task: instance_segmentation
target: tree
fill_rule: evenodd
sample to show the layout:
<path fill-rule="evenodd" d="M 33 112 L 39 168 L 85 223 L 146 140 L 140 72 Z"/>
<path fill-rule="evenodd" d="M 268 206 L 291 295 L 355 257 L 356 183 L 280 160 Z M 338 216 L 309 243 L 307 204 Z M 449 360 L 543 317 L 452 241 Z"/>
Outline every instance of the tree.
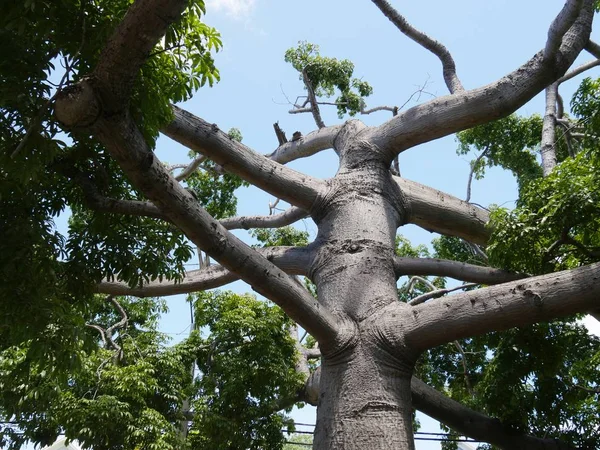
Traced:
<path fill-rule="evenodd" d="M 4 55 L 2 71 L 17 89 L 3 90 L 2 218 L 7 227 L 2 241 L 3 299 L 26 299 L 17 309 L 13 300 L 1 315 L 7 379 L 28 369 L 28 357 L 38 365 L 21 376 L 38 384 L 16 384 L 24 393 L 4 400 L 1 409 L 9 417 L 45 419 L 29 433 L 44 431 L 41 442 L 63 426 L 100 448 L 210 446 L 210 432 L 223 425 L 203 412 L 223 411 L 240 401 L 254 402 L 250 421 L 297 400 L 319 404 L 314 448 L 413 448 L 413 404 L 458 432 L 504 448 L 593 448 L 597 442 L 598 342 L 585 335 L 568 317 L 598 309 L 598 247 L 597 81 L 585 81 L 575 98 L 573 119 L 565 116 L 557 93 L 560 83 L 584 68 L 569 70 L 584 48 L 599 59 L 598 45 L 589 40 L 596 1 L 569 0 L 550 26 L 545 47 L 519 68 L 487 86 L 465 91 L 448 49 L 412 26 L 385 0 L 372 1 L 401 32 L 440 58 L 449 94 L 401 112 L 399 107 L 385 107 L 394 117 L 378 126 L 368 127 L 356 120 L 326 127 L 319 111 L 329 96 L 341 115 L 372 112 L 364 106 L 372 86 L 353 76 L 353 63 L 320 56 L 317 47 L 305 43 L 285 54 L 305 85 L 307 97 L 291 111 L 311 113 L 319 130 L 290 139 L 276 126 L 279 147 L 271 155 L 260 155 L 240 142 L 238 137 L 170 103 L 188 99 L 196 88 L 219 77 L 209 52 L 220 48 L 219 35 L 201 22 L 202 1 L 155 0 L 52 3 L 35 0 L 22 7 L 10 1 L 3 4 L 3 36 L 25 56 Z M 396 155 L 428 141 L 460 132 L 461 151 L 482 150 L 472 167 L 478 177 L 486 165 L 499 165 L 515 172 L 522 191 L 516 211 L 488 210 L 400 177 Z M 280 307 L 287 317 L 310 333 L 319 347 L 300 347 L 296 329 L 284 317 L 246 298 L 196 295 L 198 322 L 212 329 L 212 338 L 192 340 L 170 353 L 158 348 L 153 336 L 142 347 L 143 327 L 127 336 L 123 325 L 131 320 L 127 300 L 100 301 L 93 293 L 146 297 L 206 290 L 240 278 Z M 235 366 L 259 337 L 273 343 L 272 366 L 283 368 L 297 345 L 296 369 L 307 383 L 298 389 L 296 372 L 276 371 L 284 390 L 229 391 L 218 375 L 202 376 L 202 403 L 186 411 L 182 407 L 192 393 L 190 370 L 195 361 L 209 375 L 214 363 L 225 370 Z M 224 217 L 233 213 L 231 193 L 242 179 L 293 205 L 287 212 L 264 217 Z M 320 230 L 314 242 L 299 247 L 292 231 L 262 235 L 269 248 L 250 248 L 229 232 L 233 228 L 277 228 L 310 215 Z M 338 153 L 340 167 L 335 177 L 324 181 L 289 169 L 284 163 L 330 148 Z M 199 154 L 176 177 L 151 151 L 159 131 Z M 409 222 L 445 235 L 435 243 L 436 259 L 395 239 L 398 227 Z M 81 424 L 21 407 L 37 393 L 47 399 L 52 391 L 89 421 Z M 58 362 L 90 363 L 57 386 L 54 373 L 48 386 L 43 354 Z M 543 119 L 519 118 L 510 114 L 545 89 L 547 105 Z M 182 266 L 192 255 L 190 242 L 218 263 L 184 275 Z M 68 205 L 73 211 L 68 242 L 52 228 L 51 219 Z M 102 403 L 66 388 L 100 385 L 89 380 L 95 373 L 102 382 Z M 465 281 L 465 292 L 449 297 L 443 276 Z M 522 421 L 513 400 L 541 399 Z M 47 79 L 58 59 L 63 61 L 64 75 L 53 91 Z M 516 351 L 536 370 L 511 367 Z M 316 297 L 293 276 L 306 275 L 316 286 Z M 193 413 L 194 427 L 177 433 L 175 427 Z M 258 422 L 266 435 L 284 422 Z M 413 276 L 399 294 L 395 281 L 403 275 Z M 89 425 L 99 421 L 112 434 L 101 435 Z M 565 141 L 556 138 L 557 123 L 566 126 Z M 498 397 L 505 387 L 514 388 L 507 403 Z M 541 166 L 528 151 L 540 144 Z M 228 315 L 240 308 L 256 321 Z M 308 360 L 320 357 L 320 366 L 311 372 Z M 471 408 L 480 408 L 503 420 L 497 421 Z M 545 435 L 528 435 L 551 423 Z M 68 133 L 68 142 L 59 141 L 59 128 Z M 81 349 L 83 356 L 69 359 L 73 348 Z M 459 352 L 449 356 L 446 344 L 453 344 Z M 237 387 L 255 384 L 242 376 Z M 110 371 L 99 370 L 107 357 Z M 578 179 L 575 195 L 568 183 Z M 258 322 L 270 324 L 265 331 L 256 327 Z M 230 410 L 223 417 L 244 416 Z M 446 390 L 453 400 L 429 385 Z M 557 405 L 570 407 L 564 416 Z M 246 443 L 223 443 L 240 448 Z"/>

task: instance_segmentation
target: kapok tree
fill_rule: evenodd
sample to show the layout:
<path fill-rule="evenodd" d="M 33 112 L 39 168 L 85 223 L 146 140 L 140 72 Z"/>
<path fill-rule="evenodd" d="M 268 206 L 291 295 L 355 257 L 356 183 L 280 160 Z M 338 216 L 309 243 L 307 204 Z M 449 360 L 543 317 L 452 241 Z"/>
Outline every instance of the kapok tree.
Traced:
<path fill-rule="evenodd" d="M 541 139 L 543 173 L 550 175 L 559 158 L 553 153 L 557 122 L 557 88 L 578 55 L 585 49 L 598 57 L 598 46 L 589 40 L 596 3 L 592 0 L 568 0 L 549 28 L 546 45 L 525 64 L 489 85 L 466 91 L 458 78 L 453 58 L 444 46 L 411 26 L 386 0 L 372 1 L 400 31 L 440 58 L 449 93 L 402 112 L 392 107 L 393 118 L 373 128 L 354 120 L 326 127 L 319 113 L 319 97 L 338 90 L 341 94 L 335 103 L 342 113 L 368 112 L 362 102 L 371 87 L 359 81 L 353 82 L 348 66 L 317 58 L 307 46 L 286 56 L 299 71 L 307 90 L 306 100 L 294 108 L 312 113 L 319 130 L 290 140 L 278 129 L 279 147 L 268 156 L 255 152 L 215 125 L 173 105 L 157 121 L 161 132 L 200 155 L 178 177 L 154 155 L 144 116 L 140 117 L 136 85 L 149 80 L 139 75 L 152 61 L 163 36 L 185 32 L 187 0 L 137 0 L 106 41 L 93 67 L 81 78 L 61 84 L 52 104 L 57 121 L 82 145 L 98 142 L 117 164 L 143 200 L 127 198 L 121 191 L 107 197 L 88 185 L 85 204 L 92 209 L 123 215 L 156 218 L 179 230 L 203 252 L 219 263 L 184 276 L 178 283 L 129 272 L 125 282 L 103 281 L 96 286 L 99 293 L 150 296 L 190 292 L 213 288 L 240 278 L 283 309 L 284 313 L 318 341 L 318 350 L 302 349 L 303 358 L 320 356 L 322 362 L 296 400 L 317 403 L 316 449 L 413 449 L 412 411 L 415 406 L 463 434 L 506 448 L 572 448 L 557 440 L 523 434 L 455 402 L 412 376 L 419 356 L 446 343 L 598 309 L 600 265 L 591 264 L 564 271 L 537 276 L 447 260 L 396 256 L 397 228 L 409 223 L 467 241 L 478 254 L 497 230 L 488 226 L 490 218 L 487 210 L 393 174 L 392 165 L 398 154 L 420 144 L 506 117 L 546 88 L 547 107 Z M 181 183 L 203 157 L 211 160 L 219 171 L 230 173 L 293 205 L 285 214 L 216 220 Z M 318 226 L 318 236 L 305 247 L 250 248 L 227 230 L 284 226 L 309 215 Z M 407 302 L 398 301 L 397 278 L 401 276 L 447 276 L 486 287 L 438 299 L 434 294 Z M 286 168 L 285 163 L 332 147 L 340 159 L 338 173 L 324 181 Z M 87 182 L 69 164 L 73 159 L 63 158 L 58 166 L 85 188 Z M 317 299 L 293 276 L 304 275 L 316 285 Z M 577 239 L 567 231 L 555 248 Z M 337 68 L 334 78 L 318 70 L 325 65 Z M 195 61 L 206 66 L 208 62 L 197 56 Z M 305 360 L 297 368 L 307 372 Z M 186 95 L 173 93 L 173 100 Z"/>

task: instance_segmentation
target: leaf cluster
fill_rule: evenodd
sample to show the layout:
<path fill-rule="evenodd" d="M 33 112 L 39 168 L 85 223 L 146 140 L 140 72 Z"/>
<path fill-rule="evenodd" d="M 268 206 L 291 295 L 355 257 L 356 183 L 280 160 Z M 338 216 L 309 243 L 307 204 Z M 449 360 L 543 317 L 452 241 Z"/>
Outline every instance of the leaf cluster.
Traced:
<path fill-rule="evenodd" d="M 189 297 L 194 302 L 196 323 L 206 337 L 201 338 L 197 359 L 197 365 L 201 375 L 197 382 L 199 394 L 194 403 L 196 418 L 190 432 L 190 440 L 194 449 L 241 449 L 281 448 L 284 442 L 282 429 L 290 424 L 288 418 L 278 411 L 288 406 L 304 382 L 303 378 L 295 369 L 295 362 L 297 357 L 295 343 L 288 330 L 292 324 L 280 309 L 251 295 L 238 295 L 231 292 L 203 292 Z"/>
<path fill-rule="evenodd" d="M 346 114 L 353 116 L 360 112 L 364 104 L 364 99 L 373 93 L 372 87 L 365 81 L 352 77 L 354 70 L 354 64 L 347 59 L 339 60 L 335 58 L 325 57 L 320 55 L 318 46 L 301 40 L 296 48 L 289 48 L 285 54 L 285 61 L 291 64 L 300 74 L 300 79 L 303 80 L 303 74 L 307 77 L 316 95 L 329 98 L 340 92 L 335 102 L 338 111 L 338 115 L 341 119 Z"/>

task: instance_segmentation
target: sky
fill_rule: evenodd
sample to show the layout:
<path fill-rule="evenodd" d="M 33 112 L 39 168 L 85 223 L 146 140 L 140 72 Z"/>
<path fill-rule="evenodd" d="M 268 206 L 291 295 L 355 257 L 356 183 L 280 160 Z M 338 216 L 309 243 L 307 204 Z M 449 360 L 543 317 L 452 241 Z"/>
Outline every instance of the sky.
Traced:
<path fill-rule="evenodd" d="M 367 99 L 368 107 L 383 105 L 401 106 L 424 84 L 425 88 L 417 103 L 447 93 L 437 58 L 401 34 L 369 0 L 306 0 L 299 2 L 280 0 L 207 0 L 206 22 L 222 32 L 224 48 L 215 58 L 222 80 L 212 88 L 203 88 L 182 107 L 225 130 L 235 127 L 241 130 L 246 145 L 261 153 L 270 153 L 278 146 L 272 125 L 277 121 L 289 137 L 296 130 L 306 134 L 316 128 L 310 114 L 291 115 L 287 112 L 297 96 L 303 94 L 303 88 L 294 69 L 284 62 L 284 52 L 302 40 L 319 45 L 323 56 L 351 59 L 355 66 L 354 76 L 369 81 L 375 93 Z M 549 25 L 564 2 L 557 0 L 499 0 L 483 2 L 479 0 L 423 0 L 419 2 L 399 1 L 391 2 L 411 24 L 444 44 L 451 52 L 456 62 L 458 75 L 467 90 L 492 82 L 513 70 L 543 48 Z M 436 188 L 464 199 L 471 156 L 456 156 L 456 138 L 448 137 L 408 150 L 399 157 L 402 176 Z M 486 206 L 494 204 L 510 207 L 517 198 L 515 181 L 511 175 L 498 169 L 491 169 L 484 180 L 474 181 L 471 201 Z M 162 329 L 177 339 L 187 332 L 190 312 L 180 295 L 169 300 L 171 312 L 162 322 Z M 289 164 L 295 169 L 323 178 L 334 176 L 337 168 L 336 156 L 331 151 Z M 269 214 L 268 204 L 275 199 L 253 187 L 238 192 L 240 215 Z M 187 150 L 162 137 L 157 146 L 159 156 L 171 164 L 186 161 Z M 405 226 L 398 231 L 416 243 L 428 244 L 435 235 L 413 226 Z M 544 109 L 543 99 L 539 95 L 518 112 L 523 115 L 542 114 Z M 315 424 L 315 408 L 307 407 L 292 414 L 297 422 Z M 357 117 L 368 125 L 379 125 L 390 118 L 389 112 Z M 421 431 L 436 432 L 440 429 L 435 421 L 421 415 Z M 326 125 L 340 123 L 335 110 L 321 108 Z M 561 93 L 568 100 L 578 85 L 578 78 L 562 86 Z M 440 449 L 440 443 L 417 441 L 417 450 Z M 295 226 L 316 233 L 315 225 L 307 220 Z M 250 290 L 241 281 L 227 287 L 240 292 Z M 600 335 L 599 323 L 590 317 L 585 323 Z M 592 58 L 583 54 L 578 63 Z M 249 239 L 244 233 L 237 233 L 241 238 Z M 414 98 L 406 107 L 416 105 Z"/>
<path fill-rule="evenodd" d="M 216 64 L 221 74 L 221 81 L 212 88 L 204 87 L 182 107 L 225 130 L 235 127 L 242 131 L 244 143 L 260 153 L 270 153 L 278 146 L 272 125 L 277 121 L 289 137 L 296 130 L 306 134 L 316 128 L 310 114 L 291 115 L 286 112 L 291 108 L 289 101 L 304 93 L 294 68 L 284 62 L 284 51 L 302 41 L 318 44 L 323 56 L 351 59 L 355 65 L 354 76 L 368 81 L 375 89 L 366 106 L 402 105 L 424 84 L 426 89 L 417 102 L 447 94 L 438 59 L 400 33 L 369 0 L 207 0 L 206 23 L 217 28 L 222 34 L 224 49 L 216 55 Z M 422 0 L 418 2 L 391 0 L 392 4 L 416 27 L 446 45 L 456 61 L 458 75 L 467 90 L 491 82 L 515 69 L 543 47 L 549 24 L 565 2 L 558 0 Z M 465 198 L 470 156 L 457 156 L 455 137 L 446 137 L 409 150 L 400 156 L 400 169 L 403 177 L 431 186 L 461 198 Z M 511 206 L 516 199 L 516 183 L 510 174 L 492 168 L 484 180 L 474 181 L 471 201 L 486 206 L 492 204 Z M 181 295 L 168 299 L 171 312 L 161 321 L 161 328 L 177 341 L 189 332 L 189 307 Z M 333 177 L 337 168 L 336 156 L 328 150 L 311 158 L 292 162 L 291 167 L 321 178 Z M 268 204 L 275 199 L 253 187 L 238 192 L 240 215 L 269 214 Z M 162 136 L 157 144 L 157 155 L 169 164 L 188 162 L 187 150 Z M 404 226 L 399 231 L 415 243 L 429 243 L 434 235 L 414 226 Z M 543 113 L 543 99 L 539 96 L 518 111 L 523 114 Z M 390 112 L 358 117 L 368 125 L 379 125 L 390 118 Z M 298 422 L 315 423 L 315 408 L 306 408 L 293 414 Z M 335 110 L 322 109 L 326 125 L 340 123 Z M 434 421 L 421 417 L 422 431 L 435 432 L 439 429 Z M 561 92 L 567 100 L 578 84 L 577 79 L 563 86 Z M 417 441 L 417 450 L 439 449 L 439 443 Z M 315 234 L 314 224 L 307 220 L 296 225 Z M 239 292 L 249 291 L 248 287 L 239 282 L 229 286 Z M 599 324 L 590 318 L 589 323 L 600 334 Z M 591 59 L 585 54 L 579 62 Z M 247 234 L 236 232 L 247 241 Z M 414 98 L 406 107 L 415 105 Z"/>

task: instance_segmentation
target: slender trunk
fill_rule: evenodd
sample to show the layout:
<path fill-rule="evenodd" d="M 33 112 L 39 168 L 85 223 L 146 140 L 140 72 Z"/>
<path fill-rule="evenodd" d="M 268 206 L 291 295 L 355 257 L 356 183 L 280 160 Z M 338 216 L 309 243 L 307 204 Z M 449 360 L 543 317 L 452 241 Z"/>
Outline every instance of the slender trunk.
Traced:
<path fill-rule="evenodd" d="M 546 108 L 543 123 L 541 150 L 541 157 L 542 161 L 543 175 L 547 176 L 557 164 L 556 149 L 556 109 L 558 90 L 558 83 L 554 83 L 546 88 Z"/>

